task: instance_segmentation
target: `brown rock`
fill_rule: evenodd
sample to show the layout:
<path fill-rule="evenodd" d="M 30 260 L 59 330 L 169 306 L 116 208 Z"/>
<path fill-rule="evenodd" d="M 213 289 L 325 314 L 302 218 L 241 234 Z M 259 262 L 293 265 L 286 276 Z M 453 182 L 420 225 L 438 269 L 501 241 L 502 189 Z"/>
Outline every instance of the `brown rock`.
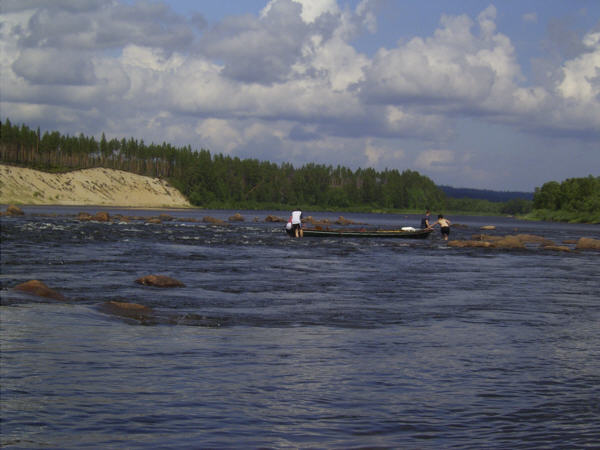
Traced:
<path fill-rule="evenodd" d="M 496 226 L 490 225 L 480 226 L 481 231 L 482 230 L 491 231 L 496 229 Z"/>
<path fill-rule="evenodd" d="M 6 214 L 6 215 L 11 216 L 19 216 L 24 215 L 24 212 L 18 207 L 14 205 L 10 205 L 7 207 Z"/>
<path fill-rule="evenodd" d="M 472 235 L 472 240 L 487 241 L 497 241 L 503 238 L 500 236 L 494 236 L 483 234 L 475 234 L 477 235 Z"/>
<path fill-rule="evenodd" d="M 148 275 L 135 280 L 137 284 L 138 283 L 146 286 L 163 287 L 186 287 L 183 283 L 173 278 L 167 276 L 161 275 Z"/>
<path fill-rule="evenodd" d="M 77 220 L 82 221 L 88 221 L 92 220 L 93 216 L 91 214 L 84 212 L 79 212 L 76 218 Z"/>
<path fill-rule="evenodd" d="M 147 321 L 153 314 L 153 309 L 139 304 L 124 302 L 110 301 L 100 305 L 100 310 L 108 314 L 134 319 L 140 321 Z"/>
<path fill-rule="evenodd" d="M 595 239 L 583 237 L 578 240 L 576 247 L 578 249 L 587 249 L 600 250 L 600 241 L 599 239 Z"/>
<path fill-rule="evenodd" d="M 61 294 L 50 288 L 42 282 L 38 280 L 31 280 L 24 283 L 19 284 L 14 287 L 14 289 L 33 295 L 39 296 L 40 297 L 49 298 L 60 301 L 66 301 L 67 299 Z"/>
<path fill-rule="evenodd" d="M 570 252 L 571 250 L 568 246 L 548 245 L 544 245 L 542 248 L 545 250 L 553 251 L 566 252 Z"/>
<path fill-rule="evenodd" d="M 162 221 L 170 221 L 174 220 L 174 217 L 167 214 L 160 214 L 158 218 Z"/>
<path fill-rule="evenodd" d="M 337 219 L 335 223 L 339 225 L 346 225 L 355 224 L 355 222 L 349 219 L 344 218 L 343 216 L 339 216 L 338 221 Z"/>
<path fill-rule="evenodd" d="M 470 247 L 488 248 L 492 246 L 491 242 L 486 241 L 476 240 L 452 240 L 448 241 L 447 245 L 451 247 L 465 248 Z"/>
<path fill-rule="evenodd" d="M 524 244 L 517 236 L 513 236 L 509 235 L 497 240 L 493 243 L 494 248 L 511 249 L 520 249 L 525 248 Z"/>
<path fill-rule="evenodd" d="M 160 224 L 163 222 L 158 218 L 150 218 L 146 220 L 146 223 L 153 224 Z"/>
<path fill-rule="evenodd" d="M 202 221 L 205 223 L 218 224 L 224 224 L 225 222 L 219 219 L 209 216 L 205 216 Z"/>
<path fill-rule="evenodd" d="M 282 218 L 273 215 L 269 215 L 265 218 L 265 222 L 286 222 L 286 220 Z"/>
<path fill-rule="evenodd" d="M 92 220 L 100 222 L 106 222 L 110 221 L 110 215 L 106 212 L 98 212 L 92 217 L 91 221 Z"/>
<path fill-rule="evenodd" d="M 229 216 L 229 221 L 232 222 L 242 222 L 245 220 L 243 216 L 239 213 L 237 213 L 230 217 Z"/>
<path fill-rule="evenodd" d="M 543 245 L 554 245 L 553 241 L 543 237 L 535 235 L 527 234 L 519 234 L 515 236 L 524 244 L 527 243 L 531 243 Z"/>

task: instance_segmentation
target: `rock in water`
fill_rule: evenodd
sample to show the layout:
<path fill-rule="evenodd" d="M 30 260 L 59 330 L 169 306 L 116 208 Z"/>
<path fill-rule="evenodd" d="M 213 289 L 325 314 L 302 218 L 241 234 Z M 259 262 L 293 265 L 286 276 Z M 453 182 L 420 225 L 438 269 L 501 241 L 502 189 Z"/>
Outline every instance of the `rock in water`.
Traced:
<path fill-rule="evenodd" d="M 118 316 L 137 320 L 142 322 L 146 322 L 153 317 L 153 309 L 139 304 L 133 303 L 112 301 L 108 301 L 100 306 L 100 310 L 105 313 Z"/>
<path fill-rule="evenodd" d="M 40 297 L 49 298 L 60 301 L 66 301 L 67 299 L 61 294 L 54 290 L 50 288 L 42 282 L 38 280 L 31 280 L 15 286 L 14 289 L 33 295 L 39 296 Z"/>
<path fill-rule="evenodd" d="M 600 250 L 600 241 L 599 239 L 587 238 L 583 237 L 578 240 L 576 247 L 578 250 L 581 249 L 589 249 Z"/>
<path fill-rule="evenodd" d="M 19 216 L 24 215 L 24 212 L 18 207 L 14 205 L 10 205 L 7 207 L 6 214 L 6 215 L 11 216 Z"/>
<path fill-rule="evenodd" d="M 185 284 L 173 278 L 167 276 L 161 275 L 148 275 L 135 280 L 137 284 L 138 283 L 146 286 L 163 287 L 185 287 Z"/>

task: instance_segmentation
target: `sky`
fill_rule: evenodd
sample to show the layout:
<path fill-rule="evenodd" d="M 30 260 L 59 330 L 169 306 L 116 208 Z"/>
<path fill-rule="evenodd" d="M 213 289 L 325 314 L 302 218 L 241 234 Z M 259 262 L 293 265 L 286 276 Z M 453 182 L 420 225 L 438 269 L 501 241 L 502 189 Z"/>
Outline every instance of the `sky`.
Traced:
<path fill-rule="evenodd" d="M 214 154 L 292 164 L 296 167 L 309 163 L 360 168 L 415 170 L 440 185 L 509 191 L 531 191 L 547 182 L 600 174 L 600 0 L 424 0 L 175 0 L 171 1 L 81 0 L 2 0 L 0 7 L 0 119 L 60 133 L 129 138 L 209 150 Z"/>

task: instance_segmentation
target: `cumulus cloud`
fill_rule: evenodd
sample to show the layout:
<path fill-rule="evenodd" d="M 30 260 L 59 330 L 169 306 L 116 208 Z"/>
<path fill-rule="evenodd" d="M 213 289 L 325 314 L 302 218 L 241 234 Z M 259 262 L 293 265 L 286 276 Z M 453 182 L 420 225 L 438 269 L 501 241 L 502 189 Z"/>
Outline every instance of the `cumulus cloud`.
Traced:
<path fill-rule="evenodd" d="M 552 74 L 543 85 L 530 82 L 522 72 L 513 41 L 496 26 L 497 8 L 489 6 L 477 15 L 441 15 L 437 29 L 428 35 L 409 38 L 367 54 L 358 50 L 357 38 L 377 31 L 377 0 L 360 0 L 354 9 L 333 0 L 269 0 L 258 15 L 229 16 L 209 26 L 200 13 L 187 18 L 175 13 L 166 2 L 146 1 L 131 2 L 94 0 L 70 1 L 4 0 L 2 6 L 0 31 L 1 111 L 11 119 L 71 132 L 143 137 L 146 141 L 167 139 L 175 144 L 210 148 L 213 152 L 260 157 L 279 162 L 318 162 L 382 168 L 404 167 L 410 163 L 427 173 L 438 174 L 451 170 L 459 172 L 462 162 L 454 145 L 462 130 L 456 128 L 456 118 L 468 118 L 534 134 L 600 137 L 600 33 L 588 32 L 559 63 L 546 62 L 545 69 Z M 481 170 L 469 168 L 473 177 L 483 178 Z M 521 18 L 530 24 L 536 17 L 529 13 Z"/>

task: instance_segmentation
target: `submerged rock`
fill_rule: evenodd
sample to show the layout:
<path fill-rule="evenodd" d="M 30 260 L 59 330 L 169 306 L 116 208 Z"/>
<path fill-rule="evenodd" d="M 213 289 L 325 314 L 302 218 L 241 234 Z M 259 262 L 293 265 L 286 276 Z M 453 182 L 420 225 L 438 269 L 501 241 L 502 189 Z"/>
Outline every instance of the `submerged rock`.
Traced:
<path fill-rule="evenodd" d="M 167 276 L 161 275 L 148 275 L 135 280 L 136 283 L 141 284 L 146 286 L 163 287 L 165 288 L 170 287 L 185 287 L 185 284 L 173 278 Z"/>
<path fill-rule="evenodd" d="M 26 282 L 16 285 L 14 289 L 33 295 L 41 297 L 53 299 L 59 301 L 65 301 L 67 300 L 63 295 L 52 289 L 42 282 L 38 280 L 30 280 Z"/>
<path fill-rule="evenodd" d="M 147 322 L 153 318 L 153 309 L 139 304 L 124 302 L 110 301 L 103 304 L 98 308 L 103 312 L 109 314 L 136 320 L 142 322 Z"/>
<path fill-rule="evenodd" d="M 570 252 L 571 250 L 571 248 L 567 246 L 553 245 L 544 245 L 542 248 L 545 250 L 563 252 Z"/>
<path fill-rule="evenodd" d="M 448 241 L 447 245 L 451 247 L 464 248 L 468 247 L 472 247 L 487 248 L 492 247 L 492 243 L 488 241 L 478 240 L 452 240 Z"/>
<path fill-rule="evenodd" d="M 229 217 L 229 221 L 232 222 L 241 222 L 245 221 L 244 217 L 239 213 L 237 213 L 232 216 Z"/>
<path fill-rule="evenodd" d="M 480 227 L 481 230 L 491 231 L 496 229 L 496 226 L 492 225 L 485 225 Z"/>

